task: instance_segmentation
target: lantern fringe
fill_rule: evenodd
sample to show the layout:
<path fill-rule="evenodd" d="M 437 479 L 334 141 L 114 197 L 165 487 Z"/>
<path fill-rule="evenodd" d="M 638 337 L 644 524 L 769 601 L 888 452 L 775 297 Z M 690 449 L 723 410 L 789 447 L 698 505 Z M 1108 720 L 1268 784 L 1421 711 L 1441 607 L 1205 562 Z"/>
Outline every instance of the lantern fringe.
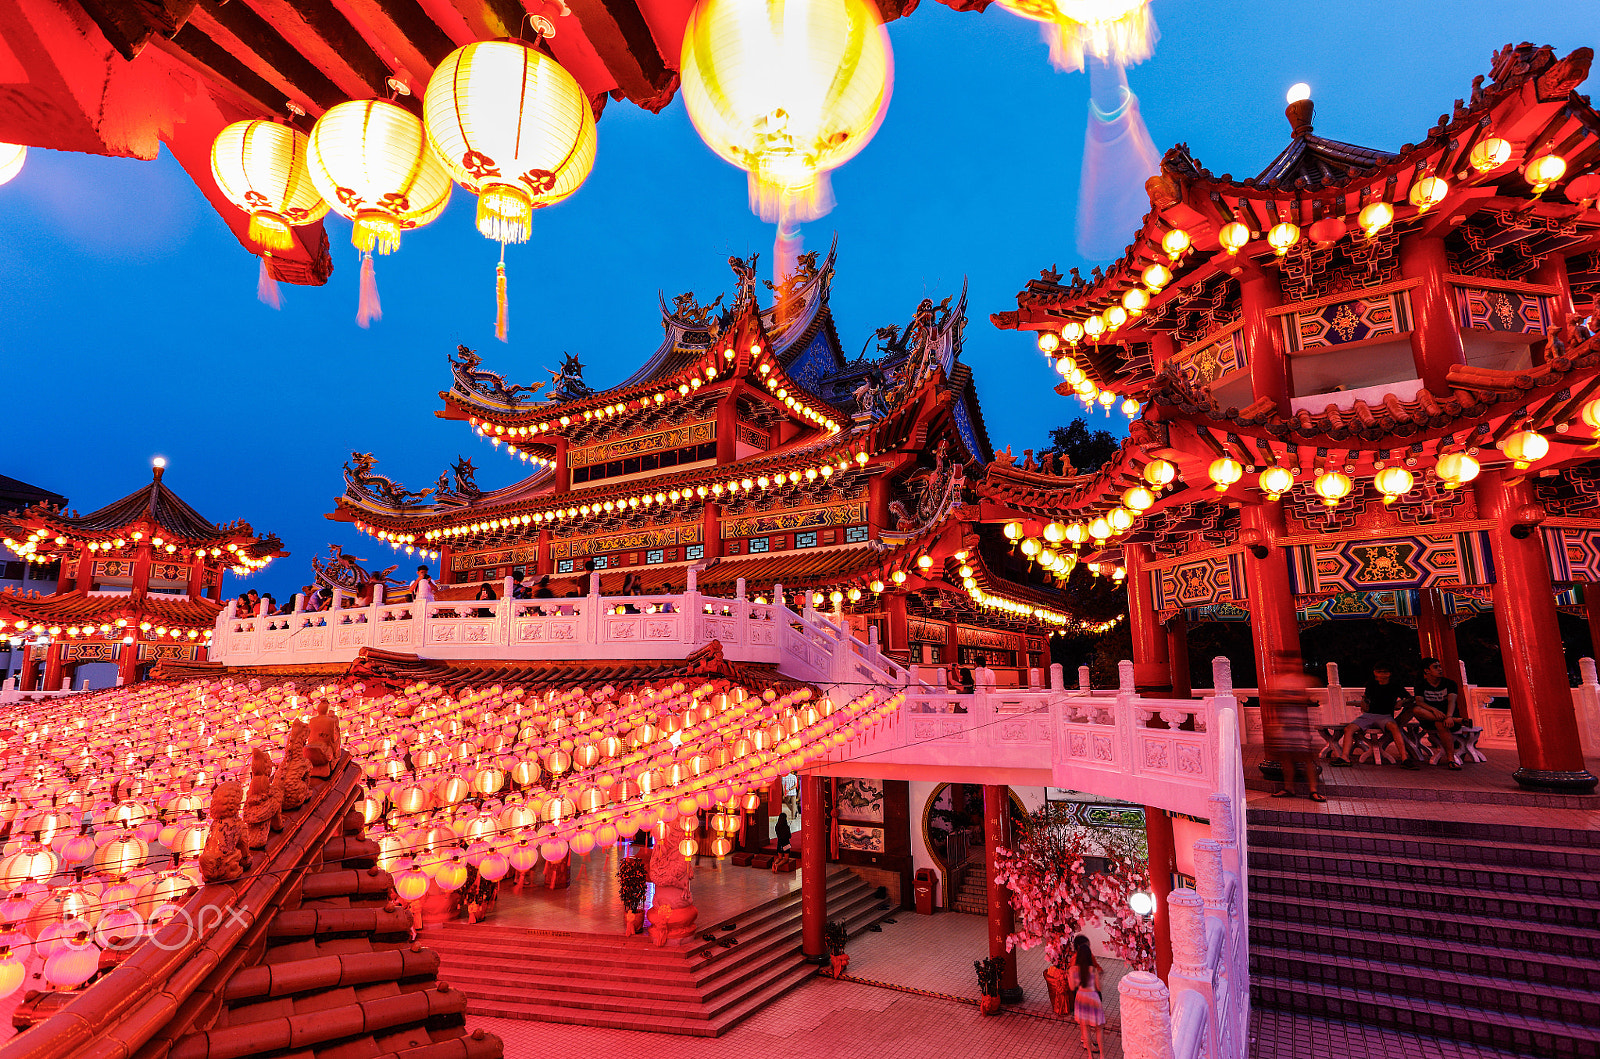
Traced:
<path fill-rule="evenodd" d="M 811 183 L 798 187 L 774 182 L 765 178 L 758 169 L 749 173 L 748 185 L 751 210 L 763 220 L 782 224 L 818 219 L 830 211 L 834 205 L 829 172 L 819 170 Z"/>
<path fill-rule="evenodd" d="M 1136 8 L 1113 20 L 1085 22 L 1069 19 L 1056 23 L 1046 23 L 1041 27 L 1045 41 L 1049 45 L 1051 63 L 1062 72 L 1083 71 L 1087 57 L 1092 57 L 1104 63 L 1125 67 L 1138 64 L 1151 56 L 1159 35 L 1147 3 L 1140 3 Z"/>
<path fill-rule="evenodd" d="M 289 224 L 277 215 L 258 212 L 254 212 L 249 215 L 248 236 L 253 242 L 267 250 L 287 251 L 294 248 L 293 236 Z"/>
<path fill-rule="evenodd" d="M 360 276 L 357 321 L 358 325 L 364 328 L 369 328 L 372 320 L 382 318 L 382 310 L 376 281 L 374 260 L 371 253 L 362 254 Z"/>
<path fill-rule="evenodd" d="M 278 282 L 272 277 L 268 269 L 266 258 L 262 257 L 260 261 L 257 294 L 258 300 L 275 310 L 281 310 L 282 300 Z"/>
<path fill-rule="evenodd" d="M 496 293 L 497 314 L 496 321 L 496 338 L 503 342 L 508 341 L 508 305 L 506 272 L 503 260 L 497 264 Z"/>

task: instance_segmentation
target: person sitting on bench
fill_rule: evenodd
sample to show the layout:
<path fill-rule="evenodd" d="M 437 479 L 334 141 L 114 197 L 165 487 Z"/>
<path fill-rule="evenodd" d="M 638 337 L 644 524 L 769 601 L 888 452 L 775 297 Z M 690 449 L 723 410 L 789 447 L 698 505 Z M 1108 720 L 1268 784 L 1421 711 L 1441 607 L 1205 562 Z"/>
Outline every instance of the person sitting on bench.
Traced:
<path fill-rule="evenodd" d="M 1402 768 L 1417 770 L 1421 766 L 1407 750 L 1400 727 L 1395 718 L 1396 709 L 1407 696 L 1406 689 L 1394 681 L 1391 666 L 1380 663 L 1372 668 L 1373 679 L 1365 688 L 1363 694 L 1363 712 L 1343 729 L 1340 754 L 1332 759 L 1335 766 L 1350 766 L 1352 744 L 1357 730 L 1384 729 L 1391 737 Z"/>
<path fill-rule="evenodd" d="M 1455 758 L 1455 742 L 1451 730 L 1466 724 L 1466 717 L 1459 713 L 1459 685 L 1445 676 L 1443 664 L 1434 658 L 1423 658 L 1422 663 L 1422 680 L 1416 685 L 1416 693 L 1411 705 L 1400 714 L 1399 723 L 1403 725 L 1414 719 L 1424 725 L 1432 724 L 1444 753 L 1441 763 L 1453 770 L 1459 770 L 1462 766 Z"/>

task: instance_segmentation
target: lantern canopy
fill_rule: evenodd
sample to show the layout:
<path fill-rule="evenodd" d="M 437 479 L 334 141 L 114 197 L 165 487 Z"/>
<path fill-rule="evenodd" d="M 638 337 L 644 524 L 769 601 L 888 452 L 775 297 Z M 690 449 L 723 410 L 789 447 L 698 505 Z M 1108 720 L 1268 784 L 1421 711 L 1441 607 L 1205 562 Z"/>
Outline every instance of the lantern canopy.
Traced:
<path fill-rule="evenodd" d="M 1051 61 L 1061 70 L 1083 70 L 1087 56 L 1106 64 L 1126 67 L 1142 61 L 1151 55 L 1157 34 L 1145 0 L 999 0 L 1000 5 L 1013 13 L 1045 24 L 1045 35 L 1051 49 Z"/>
<path fill-rule="evenodd" d="M 486 41 L 469 44 L 448 54 L 436 68 L 423 98 L 424 122 L 430 144 L 454 180 L 479 197 L 477 224 L 482 234 L 501 243 L 524 243 L 530 235 L 532 211 L 565 200 L 581 186 L 593 167 L 597 141 L 593 112 L 578 82 L 554 60 L 520 41 Z"/>
<path fill-rule="evenodd" d="M 309 137 L 306 164 L 316 189 L 333 211 L 353 222 L 352 243 L 361 251 L 389 254 L 398 248 L 402 231 L 419 227 L 437 218 L 449 202 L 451 178 L 432 153 L 421 121 L 396 103 L 375 99 L 343 102 L 329 109 L 316 123 Z"/>
<path fill-rule="evenodd" d="M 699 0 L 685 29 L 681 69 L 683 100 L 698 133 L 715 153 L 748 172 L 751 209 L 765 220 L 782 222 L 815 219 L 832 206 L 827 173 L 856 155 L 873 136 L 886 111 L 890 95 L 891 51 L 876 10 L 864 0 Z"/>
<path fill-rule="evenodd" d="M 211 150 L 211 170 L 218 187 L 233 204 L 250 215 L 249 238 L 267 251 L 288 250 L 294 246 L 290 227 L 313 223 L 325 215 L 329 207 L 316 189 L 306 165 L 308 137 L 287 124 L 264 120 L 245 120 L 228 125 L 217 135 Z"/>

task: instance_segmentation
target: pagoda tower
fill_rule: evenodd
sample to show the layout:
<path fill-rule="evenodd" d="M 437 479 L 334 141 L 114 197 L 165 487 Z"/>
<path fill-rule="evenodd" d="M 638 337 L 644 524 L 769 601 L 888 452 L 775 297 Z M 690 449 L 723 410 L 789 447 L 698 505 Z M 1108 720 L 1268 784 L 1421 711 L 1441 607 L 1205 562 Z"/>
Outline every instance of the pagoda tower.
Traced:
<path fill-rule="evenodd" d="M 224 571 L 245 575 L 286 554 L 276 536 L 257 534 L 248 523 L 212 524 L 164 483 L 165 459 L 154 460 L 151 483 L 87 515 L 71 514 L 55 504 L 39 503 L 0 517 L 0 536 L 5 546 L 26 563 L 59 562 L 60 574 L 55 593 L 0 591 L 0 628 L 29 641 L 22 689 L 55 691 L 70 683 L 79 664 L 116 662 L 120 683 L 134 683 L 156 662 L 204 660 L 213 625 L 222 607 L 221 593 Z"/>
<path fill-rule="evenodd" d="M 1121 453 L 1095 473 L 1063 479 L 1050 488 L 994 467 L 981 485 L 987 520 L 1016 519 L 1019 509 L 1060 520 L 1074 537 L 1091 528 L 1095 554 L 1126 566 L 1137 683 L 1152 690 L 1187 686 L 1185 628 L 1194 621 L 1248 621 L 1257 659 L 1298 658 L 1302 625 L 1346 618 L 1381 618 L 1417 627 L 1422 649 L 1462 680 L 1453 623 L 1491 608 L 1505 665 L 1510 711 L 1484 710 L 1473 719 L 1516 745 L 1525 787 L 1592 791 L 1562 649 L 1557 608 L 1587 611 L 1591 630 L 1600 630 L 1600 465 L 1591 452 L 1600 417 L 1600 343 L 1595 336 L 1600 277 L 1600 116 L 1577 90 L 1590 72 L 1590 48 L 1560 58 L 1549 47 L 1507 46 L 1438 124 L 1393 153 L 1318 137 L 1308 92 L 1290 93 L 1291 143 L 1256 177 L 1241 180 L 1207 171 L 1180 144 L 1146 185 L 1152 207 L 1124 256 L 1087 280 L 1047 271 L 1018 294 L 1016 310 L 994 315 L 997 327 L 1033 332 L 1065 378 L 1057 392 L 1110 406 L 1128 400 L 1137 413 Z M 1258 686 L 1271 690 L 1279 674 L 1258 664 Z"/>

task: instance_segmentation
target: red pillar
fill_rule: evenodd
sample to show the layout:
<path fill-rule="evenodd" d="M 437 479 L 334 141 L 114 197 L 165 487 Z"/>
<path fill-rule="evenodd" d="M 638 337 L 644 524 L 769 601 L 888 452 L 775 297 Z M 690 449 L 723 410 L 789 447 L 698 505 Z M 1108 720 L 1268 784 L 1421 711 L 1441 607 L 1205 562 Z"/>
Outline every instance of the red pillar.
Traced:
<path fill-rule="evenodd" d="M 723 555 L 720 531 L 720 505 L 707 501 L 703 504 L 702 523 L 703 558 L 710 559 Z"/>
<path fill-rule="evenodd" d="M 25 691 L 43 690 L 37 687 L 37 681 L 35 664 L 31 656 L 31 648 L 25 645 L 22 649 L 23 655 L 23 664 L 20 673 L 20 690 Z"/>
<path fill-rule="evenodd" d="M 130 685 L 136 682 L 138 673 L 138 643 L 120 644 L 118 648 L 118 673 L 120 681 L 125 685 Z"/>
<path fill-rule="evenodd" d="M 1421 651 L 1424 656 L 1436 658 L 1443 664 L 1446 677 L 1461 682 L 1461 665 L 1454 628 L 1443 606 L 1443 589 L 1421 589 L 1419 593 L 1418 631 Z"/>
<path fill-rule="evenodd" d="M 568 445 L 566 437 L 556 437 L 554 445 L 555 452 L 554 456 L 553 489 L 555 493 L 563 493 L 571 490 L 571 481 L 568 466 Z"/>
<path fill-rule="evenodd" d="M 1399 250 L 1401 275 L 1408 280 L 1420 280 L 1420 285 L 1410 291 L 1412 319 L 1411 345 L 1417 372 L 1425 387 L 1434 394 L 1449 394 L 1447 374 L 1451 365 L 1464 363 L 1464 354 L 1452 289 L 1446 277 L 1450 271 L 1443 238 L 1438 236 L 1411 235 L 1402 239 Z"/>
<path fill-rule="evenodd" d="M 1005 961 L 1001 981 L 1001 1000 L 1006 1003 L 1019 1003 L 1025 995 L 1017 982 L 1016 956 L 1014 951 L 1007 952 L 1006 937 L 1014 931 L 1014 916 L 1010 901 L 1010 892 L 997 878 L 996 849 L 1002 845 L 1009 846 L 1009 808 L 1010 790 L 1006 785 L 984 785 L 985 849 L 987 869 L 987 896 L 990 957 L 1002 957 Z"/>
<path fill-rule="evenodd" d="M 1187 640 L 1187 618 L 1180 612 L 1167 622 L 1165 628 L 1172 685 L 1172 695 L 1177 698 L 1189 698 L 1192 694 L 1192 687 L 1189 663 L 1189 650 Z"/>
<path fill-rule="evenodd" d="M 716 462 L 720 467 L 737 462 L 737 386 L 727 392 L 718 403 L 716 410 Z"/>
<path fill-rule="evenodd" d="M 943 663 L 949 675 L 949 681 L 952 686 L 956 685 L 960 664 L 959 635 L 959 623 L 953 619 L 945 625 L 943 655 Z"/>
<path fill-rule="evenodd" d="M 1509 481 L 1500 470 L 1485 470 L 1474 483 L 1479 516 L 1487 521 L 1496 577 L 1492 597 L 1517 742 L 1520 766 L 1513 778 L 1527 788 L 1589 792 L 1596 788 L 1596 777 L 1585 769 L 1574 708 L 1561 657 L 1561 638 L 1550 573 L 1541 534 L 1534 530 L 1519 539 L 1514 530 L 1539 510 L 1532 485 L 1523 476 Z"/>
<path fill-rule="evenodd" d="M 62 644 L 52 641 L 47 648 L 43 679 L 43 691 L 60 691 L 63 672 L 63 666 L 61 656 Z"/>
<path fill-rule="evenodd" d="M 1281 501 L 1264 501 L 1241 505 L 1241 538 L 1247 545 L 1243 558 L 1248 592 L 1252 634 L 1257 663 L 1258 687 L 1264 691 L 1279 686 L 1281 673 L 1301 671 L 1299 633 L 1294 600 L 1288 576 L 1287 560 L 1276 544 L 1284 526 Z M 1264 557 L 1257 557 L 1257 548 L 1264 552 Z"/>
<path fill-rule="evenodd" d="M 1125 581 L 1136 689 L 1141 693 L 1164 695 L 1171 691 L 1172 679 L 1167 640 L 1157 618 L 1148 584 L 1150 553 L 1145 545 L 1131 544 L 1125 548 L 1124 559 L 1127 575 Z"/>
<path fill-rule="evenodd" d="M 827 816 L 823 802 L 822 776 L 807 773 L 800 776 L 801 816 L 802 952 L 808 962 L 826 963 L 828 956 L 825 940 L 825 928 L 827 924 L 827 847 L 828 835 Z"/>
<path fill-rule="evenodd" d="M 1252 395 L 1257 401 L 1264 397 L 1273 399 L 1284 414 L 1288 413 L 1290 388 L 1278 317 L 1268 316 L 1268 311 L 1281 303 L 1281 294 L 1276 278 L 1251 265 L 1239 275 L 1241 296 L 1242 325 L 1240 335 L 1245 347 L 1252 383 Z"/>
<path fill-rule="evenodd" d="M 901 658 L 909 650 L 909 630 L 905 596 L 902 592 L 892 591 L 882 595 L 885 624 L 883 649 Z"/>
<path fill-rule="evenodd" d="M 1171 889 L 1171 877 L 1176 868 L 1174 831 L 1171 818 L 1164 809 L 1146 805 L 1144 811 L 1149 871 L 1154 902 L 1153 928 L 1156 966 L 1156 974 L 1164 980 L 1169 974 L 1172 962 L 1172 949 L 1167 899 Z"/>

